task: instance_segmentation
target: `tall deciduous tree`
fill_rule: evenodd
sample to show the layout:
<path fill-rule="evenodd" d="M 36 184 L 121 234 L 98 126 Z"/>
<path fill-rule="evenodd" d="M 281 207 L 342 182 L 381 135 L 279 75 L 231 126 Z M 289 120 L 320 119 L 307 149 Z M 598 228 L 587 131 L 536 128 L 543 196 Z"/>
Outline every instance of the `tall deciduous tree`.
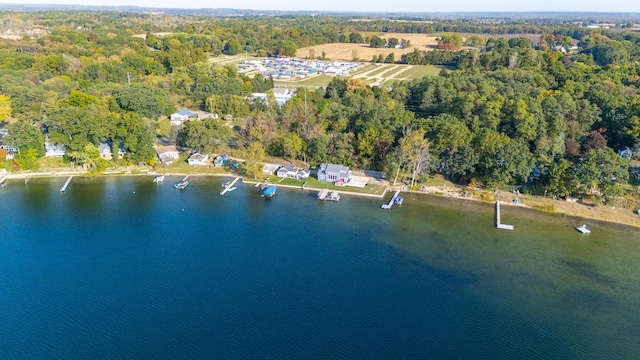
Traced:
<path fill-rule="evenodd" d="M 418 178 L 429 166 L 430 162 L 429 143 L 425 136 L 425 131 L 421 129 L 412 132 L 400 139 L 400 150 L 403 163 L 406 169 L 410 171 L 411 175 L 411 186 L 415 185 Z"/>

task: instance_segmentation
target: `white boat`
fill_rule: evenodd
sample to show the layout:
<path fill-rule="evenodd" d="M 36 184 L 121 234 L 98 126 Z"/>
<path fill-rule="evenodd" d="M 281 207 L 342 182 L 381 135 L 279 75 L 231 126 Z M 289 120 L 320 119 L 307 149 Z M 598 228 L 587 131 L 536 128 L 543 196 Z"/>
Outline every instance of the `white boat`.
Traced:
<path fill-rule="evenodd" d="M 234 186 L 234 187 L 229 188 L 227 191 L 228 192 L 229 192 L 233 191 L 237 189 L 238 188 Z"/>
<path fill-rule="evenodd" d="M 163 183 L 163 182 L 165 179 L 165 175 L 161 175 L 154 177 L 153 182 L 154 183 Z"/>
<path fill-rule="evenodd" d="M 589 234 L 592 232 L 588 229 L 587 229 L 585 224 L 581 225 L 575 229 L 583 234 Z"/>
<path fill-rule="evenodd" d="M 327 197 L 326 195 L 326 200 L 333 201 L 338 201 L 340 200 L 340 196 L 338 192 L 332 191 Z"/>

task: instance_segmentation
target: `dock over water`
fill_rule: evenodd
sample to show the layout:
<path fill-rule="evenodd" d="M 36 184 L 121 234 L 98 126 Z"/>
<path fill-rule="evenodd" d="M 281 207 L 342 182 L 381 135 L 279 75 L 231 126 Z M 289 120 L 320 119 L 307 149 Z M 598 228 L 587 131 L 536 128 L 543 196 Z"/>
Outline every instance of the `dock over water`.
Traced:
<path fill-rule="evenodd" d="M 235 183 L 241 178 L 239 177 L 237 177 L 228 185 L 223 189 L 220 193 L 221 196 L 225 194 L 228 190 L 232 188 Z"/>
<path fill-rule="evenodd" d="M 382 204 L 381 207 L 383 209 L 390 209 L 396 200 L 396 199 L 399 195 L 400 194 L 400 190 L 397 190 L 391 199 L 388 204 Z"/>
<path fill-rule="evenodd" d="M 0 186 L 2 186 L 4 184 L 8 177 L 8 175 L 6 175 L 1 179 L 0 180 Z"/>
<path fill-rule="evenodd" d="M 73 177 L 74 176 L 70 176 L 60 190 L 60 192 L 65 192 Z"/>
<path fill-rule="evenodd" d="M 510 230 L 514 230 L 514 226 L 512 225 L 502 224 L 501 221 L 500 204 L 499 200 L 497 201 L 496 202 L 496 227 L 499 229 Z"/>

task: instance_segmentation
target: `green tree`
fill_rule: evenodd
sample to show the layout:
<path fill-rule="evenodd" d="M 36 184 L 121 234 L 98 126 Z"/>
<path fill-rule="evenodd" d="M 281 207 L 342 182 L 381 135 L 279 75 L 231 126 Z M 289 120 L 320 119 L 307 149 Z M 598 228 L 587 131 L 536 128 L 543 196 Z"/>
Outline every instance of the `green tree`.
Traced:
<path fill-rule="evenodd" d="M 245 150 L 245 158 L 246 160 L 244 165 L 246 174 L 248 176 L 252 176 L 256 178 L 258 174 L 262 174 L 262 169 L 265 156 L 266 155 L 264 146 L 258 142 L 252 142 Z"/>
<path fill-rule="evenodd" d="M 32 149 L 34 150 L 37 158 L 41 157 L 45 155 L 44 142 L 44 136 L 40 130 L 34 126 L 23 120 L 11 124 L 6 127 L 8 134 L 2 142 L 15 146 L 22 152 Z"/>
<path fill-rule="evenodd" d="M 185 145 L 201 153 L 212 153 L 220 146 L 227 143 L 232 134 L 231 129 L 226 126 L 221 120 L 208 118 L 201 121 L 191 121 L 183 130 L 183 141 Z"/>
<path fill-rule="evenodd" d="M 370 46 L 373 48 L 381 48 L 385 46 L 386 42 L 385 40 L 377 36 L 375 36 L 371 38 L 370 42 Z"/>
<path fill-rule="evenodd" d="M 231 55 L 235 55 L 241 53 L 243 50 L 241 45 L 238 40 L 234 39 L 230 39 L 225 45 L 224 50 L 226 54 Z"/>
<path fill-rule="evenodd" d="M 38 152 L 34 148 L 29 148 L 22 151 L 15 157 L 15 161 L 18 166 L 23 169 L 28 170 L 37 170 L 40 166 L 38 159 Z"/>
<path fill-rule="evenodd" d="M 166 91 L 158 89 L 148 85 L 140 84 L 134 84 L 134 85 L 122 88 L 114 94 L 118 104 L 122 109 L 136 112 L 145 117 L 150 118 L 156 118 L 162 115 L 168 115 L 176 109 L 171 102 L 169 95 Z"/>
<path fill-rule="evenodd" d="M 301 152 L 303 147 L 303 143 L 300 137 L 294 133 L 286 133 L 282 139 L 282 144 L 284 156 L 289 158 L 293 160 L 296 159 Z"/>

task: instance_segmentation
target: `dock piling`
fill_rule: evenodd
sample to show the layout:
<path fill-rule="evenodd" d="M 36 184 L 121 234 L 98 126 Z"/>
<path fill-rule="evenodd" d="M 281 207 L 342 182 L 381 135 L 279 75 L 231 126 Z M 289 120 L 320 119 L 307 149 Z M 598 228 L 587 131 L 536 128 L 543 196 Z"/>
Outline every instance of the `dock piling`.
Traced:
<path fill-rule="evenodd" d="M 60 190 L 60 192 L 65 192 L 73 177 L 74 176 L 70 176 L 67 180 L 63 186 Z"/>
<path fill-rule="evenodd" d="M 233 185 L 241 178 L 239 177 L 238 177 L 235 179 L 221 191 L 220 195 L 223 196 L 229 189 L 233 187 Z"/>

